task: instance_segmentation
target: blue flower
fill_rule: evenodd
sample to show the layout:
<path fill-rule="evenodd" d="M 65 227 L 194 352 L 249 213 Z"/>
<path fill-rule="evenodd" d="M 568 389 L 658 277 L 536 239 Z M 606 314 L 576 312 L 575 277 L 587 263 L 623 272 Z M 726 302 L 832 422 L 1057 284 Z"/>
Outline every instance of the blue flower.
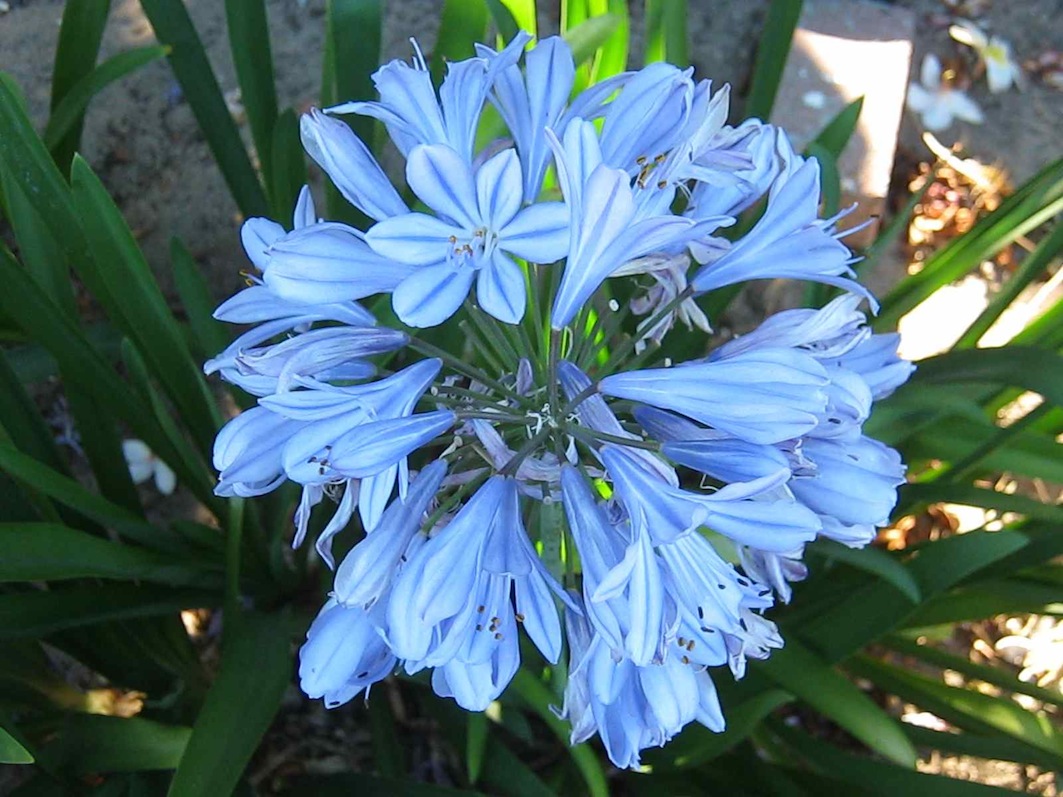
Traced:
<path fill-rule="evenodd" d="M 612 762 L 623 769 L 639 766 L 641 750 L 651 746 L 662 746 L 690 722 L 697 721 L 714 731 L 722 731 L 725 725 L 715 686 L 707 670 L 683 663 L 679 646 L 675 644 L 660 663 L 640 667 L 625 659 L 615 660 L 602 637 L 592 633 L 585 620 L 574 612 L 566 611 L 566 626 L 570 650 L 569 678 L 566 686 L 561 716 L 573 725 L 571 742 L 576 745 L 598 732 Z"/>
<path fill-rule="evenodd" d="M 666 606 L 666 595 L 659 563 L 645 528 L 629 529 L 624 533 L 610 524 L 580 475 L 568 465 L 561 472 L 562 494 L 568 525 L 581 556 L 584 603 L 587 617 L 612 650 L 641 666 L 663 658 L 665 639 L 675 622 L 675 608 Z"/>
<path fill-rule="evenodd" d="M 417 145 L 448 144 L 466 161 L 471 161 L 475 135 L 481 111 L 488 92 L 499 74 L 518 60 L 525 46 L 533 37 L 520 31 L 502 52 L 481 51 L 481 57 L 450 63 L 437 100 L 429 71 L 420 50 L 416 49 L 413 66 L 397 60 L 384 65 L 373 76 L 374 83 L 380 94 L 380 102 L 351 102 L 329 109 L 334 113 L 357 113 L 377 118 L 386 125 L 390 136 L 404 155 L 408 156 Z"/>
<path fill-rule="evenodd" d="M 483 710 L 508 685 L 514 660 L 520 661 L 515 622 L 519 619 L 531 639 L 549 661 L 556 662 L 561 651 L 560 624 L 551 594 L 564 593 L 545 569 L 528 538 L 521 518 L 516 482 L 511 478 L 496 476 L 487 481 L 449 523 L 412 554 L 395 581 L 388 608 L 388 643 L 398 656 L 406 660 L 407 671 L 452 665 L 441 677 L 440 686 L 469 710 Z"/>
<path fill-rule="evenodd" d="M 347 124 L 314 108 L 310 113 L 301 117 L 301 136 L 304 147 L 310 156 L 326 173 L 345 198 L 369 217 L 377 220 L 407 212 L 407 207 L 363 142 L 358 138 Z"/>
<path fill-rule="evenodd" d="M 640 402 L 659 408 L 673 411 L 751 443 L 775 443 L 800 436 L 815 428 L 826 410 L 828 397 L 825 389 L 829 383 L 826 370 L 809 353 L 783 348 L 758 348 L 716 361 L 687 363 L 673 368 L 647 369 L 609 375 L 599 382 L 602 394 Z"/>
<path fill-rule="evenodd" d="M 372 684 L 383 679 L 395 669 L 397 662 L 368 613 L 360 607 L 346 607 L 331 598 L 323 607 L 307 632 L 307 640 L 300 650 L 299 676 L 301 689 L 311 698 L 324 698 L 327 708 L 334 708 L 349 701 L 362 692 L 368 692 Z"/>
<path fill-rule="evenodd" d="M 876 308 L 877 304 L 869 291 L 853 279 L 852 255 L 833 233 L 830 223 L 818 219 L 819 191 L 819 165 L 815 159 L 809 159 L 790 173 L 784 172 L 778 176 L 770 191 L 765 212 L 750 231 L 735 243 L 713 251 L 694 252 L 702 264 L 690 282 L 696 291 L 703 292 L 754 279 L 785 278 L 815 281 L 845 289 L 864 297 Z"/>
<path fill-rule="evenodd" d="M 406 166 L 409 186 L 438 216 L 412 212 L 380 222 L 368 231 L 367 242 L 377 253 L 398 262 L 417 267 L 393 292 L 393 305 L 399 318 L 412 326 L 425 327 L 441 324 L 459 308 L 476 279 L 478 303 L 488 314 L 513 325 L 522 319 L 526 302 L 524 273 L 513 257 L 536 263 L 551 263 L 563 256 L 568 236 L 568 212 L 562 203 L 537 203 L 522 209 L 520 164 L 516 153 L 509 149 L 491 158 L 475 172 L 453 149 L 445 145 L 421 145 L 412 149 Z"/>
<path fill-rule="evenodd" d="M 661 478 L 659 473 L 648 470 L 624 448 L 610 444 L 601 447 L 601 457 L 614 481 L 617 496 L 636 527 L 645 526 L 655 544 L 670 543 L 704 525 L 739 544 L 751 545 L 764 550 L 785 551 L 813 539 L 823 525 L 814 513 L 799 503 L 782 487 L 789 476 L 787 470 L 750 482 L 729 484 L 712 493 L 696 493 L 685 490 Z"/>

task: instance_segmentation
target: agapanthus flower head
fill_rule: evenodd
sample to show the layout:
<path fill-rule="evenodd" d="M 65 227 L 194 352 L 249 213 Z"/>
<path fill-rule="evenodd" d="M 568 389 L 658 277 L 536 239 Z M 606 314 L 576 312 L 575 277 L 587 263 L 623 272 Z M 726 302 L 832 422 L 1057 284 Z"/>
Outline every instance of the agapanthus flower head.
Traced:
<path fill-rule="evenodd" d="M 712 679 L 726 666 L 735 677 L 785 643 L 769 613 L 805 575 L 803 548 L 821 536 L 859 547 L 889 518 L 904 471 L 897 453 L 862 432 L 874 402 L 904 382 L 912 367 L 896 357 L 896 336 L 871 334 L 859 305 L 871 296 L 852 276 L 853 259 L 832 219 L 819 219 L 819 167 L 795 152 L 781 129 L 754 120 L 727 126 L 729 93 L 666 63 L 615 76 L 572 96 L 576 65 L 563 40 L 520 35 L 501 51 L 479 46 L 476 57 L 452 63 L 437 93 L 422 58 L 384 65 L 374 76 L 380 99 L 309 112 L 302 120 L 303 145 L 348 201 L 372 220 L 364 230 L 319 218 L 307 188 L 300 194 L 291 229 L 264 218 L 245 221 L 242 238 L 253 268 L 247 288 L 220 306 L 217 318 L 251 326 L 205 366 L 258 399 L 219 432 L 214 453 L 219 496 L 258 496 L 290 480 L 302 487 L 292 544 L 303 544 L 315 513 L 324 514 L 315 547 L 335 575 L 334 586 L 301 651 L 300 678 L 305 693 L 339 706 L 396 671 L 430 671 L 434 691 L 481 712 L 500 697 L 531 650 L 569 672 L 563 707 L 575 743 L 598 734 L 616 765 L 635 766 L 644 747 L 663 744 L 693 720 L 719 732 L 725 726 Z M 716 346 L 702 296 L 715 289 L 764 278 L 805 279 L 837 287 L 843 294 L 821 309 L 783 311 L 746 336 Z M 382 121 L 405 160 L 405 194 L 338 114 L 361 113 Z M 350 526 L 353 546 L 336 568 L 331 541 Z M 741 236 L 720 233 L 762 205 L 761 217 Z M 675 363 L 668 354 L 679 335 L 694 357 Z M 479 123 L 488 103 L 509 129 Z M 366 306 L 407 326 L 379 323 Z"/>

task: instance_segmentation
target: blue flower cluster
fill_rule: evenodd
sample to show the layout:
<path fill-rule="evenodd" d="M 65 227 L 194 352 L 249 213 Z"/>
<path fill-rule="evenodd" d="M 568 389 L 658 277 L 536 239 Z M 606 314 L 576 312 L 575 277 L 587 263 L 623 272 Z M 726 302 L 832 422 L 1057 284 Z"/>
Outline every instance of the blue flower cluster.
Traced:
<path fill-rule="evenodd" d="M 735 677 L 784 642 L 764 612 L 804 576 L 803 546 L 820 536 L 863 547 L 887 521 L 905 472 L 897 452 L 861 433 L 873 403 L 905 381 L 912 367 L 896 357 L 896 335 L 872 335 L 858 306 L 871 296 L 852 277 L 853 258 L 830 220 L 820 220 L 818 163 L 797 155 L 780 129 L 755 121 L 727 126 L 728 93 L 665 63 L 616 76 L 572 96 L 576 73 L 571 51 L 561 39 L 519 36 L 505 48 L 452 64 L 437 94 L 423 60 L 388 63 L 373 76 L 381 99 L 312 111 L 301 120 L 304 146 L 348 201 L 373 221 L 366 231 L 318 218 L 308 190 L 300 196 L 291 231 L 265 218 L 246 221 L 242 240 L 259 276 L 216 311 L 218 319 L 253 326 L 205 366 L 259 399 L 220 431 L 215 448 L 219 495 L 256 496 L 290 480 L 302 485 L 294 543 L 303 542 L 314 507 L 336 502 L 316 548 L 332 568 L 331 540 L 358 515 L 365 534 L 335 569 L 335 584 L 300 653 L 303 691 L 337 707 L 395 671 L 430 671 L 433 689 L 471 711 L 482 711 L 503 692 L 521 664 L 520 627 L 551 665 L 567 658 L 568 679 L 561 714 L 571 722 L 573 743 L 599 735 L 617 766 L 637 766 L 642 748 L 663 744 L 692 720 L 718 731 L 725 725 L 709 668 L 728 664 Z M 765 277 L 818 281 L 844 291 L 824 308 L 781 311 L 750 333 L 713 348 L 706 336 L 701 358 L 673 364 L 660 344 L 677 323 L 710 332 L 699 297 L 714 289 Z M 419 203 L 411 210 L 364 144 L 336 114 L 364 114 L 382 122 L 405 160 L 406 184 Z M 459 328 L 463 349 L 434 344 L 436 329 L 415 336 L 381 325 L 358 301 L 382 294 L 407 328 Z M 718 234 L 757 205 L 762 215 L 741 238 Z M 491 123 L 480 119 L 488 103 L 497 114 Z"/>

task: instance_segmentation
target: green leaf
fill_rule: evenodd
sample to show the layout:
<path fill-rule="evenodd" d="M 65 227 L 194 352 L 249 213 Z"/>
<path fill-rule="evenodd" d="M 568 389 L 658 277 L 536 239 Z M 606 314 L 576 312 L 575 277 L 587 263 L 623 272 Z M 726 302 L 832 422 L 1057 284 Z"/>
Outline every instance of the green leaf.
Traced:
<path fill-rule="evenodd" d="M 166 56 L 168 48 L 161 46 L 151 46 L 128 50 L 105 61 L 83 77 L 67 91 L 58 105 L 54 107 L 43 135 L 44 144 L 54 153 L 58 153 L 72 135 L 79 135 L 78 128 L 92 99 L 107 86 L 144 66 Z M 69 163 L 73 152 L 65 157 L 64 163 Z"/>
<path fill-rule="evenodd" d="M 593 71 L 593 82 L 600 82 L 605 79 L 619 74 L 627 69 L 627 65 L 630 37 L 630 17 L 627 0 L 607 0 L 607 13 L 617 18 L 619 21 L 615 30 L 601 46 Z"/>
<path fill-rule="evenodd" d="M 1028 683 L 1020 680 L 1002 667 L 978 664 L 967 659 L 939 649 L 929 644 L 921 644 L 897 635 L 891 635 L 881 642 L 888 647 L 900 653 L 920 659 L 940 668 L 956 671 L 971 679 L 975 679 L 998 686 L 1011 692 L 1029 695 L 1043 702 L 1056 705 L 1063 705 L 1063 692 L 1043 688 L 1034 683 Z"/>
<path fill-rule="evenodd" d="M 1022 236 L 1027 234 L 1063 211 L 1063 158 L 1050 164 L 1008 198 L 994 211 L 981 219 L 964 235 L 956 237 L 925 260 L 921 270 L 898 283 L 883 300 L 881 310 L 875 321 L 876 330 L 895 329 L 901 317 L 929 297 L 935 290 L 960 278 Z"/>
<path fill-rule="evenodd" d="M 487 5 L 481 0 L 445 0 L 442 11 L 439 31 L 436 45 L 433 51 L 430 66 L 433 83 L 439 85 L 443 80 L 447 62 L 461 60 L 475 56 L 474 44 L 485 39 L 489 15 Z"/>
<path fill-rule="evenodd" d="M 1063 356 L 1043 349 L 1010 345 L 998 348 L 968 349 L 949 352 L 919 361 L 917 370 L 911 379 L 915 386 L 905 390 L 917 390 L 924 385 L 971 383 L 988 383 L 1022 387 L 1039 393 L 1054 404 L 1063 405 Z"/>
<path fill-rule="evenodd" d="M 271 192 L 275 216 L 285 227 L 289 225 L 300 190 L 307 182 L 307 169 L 300 137 L 298 117 L 292 109 L 288 109 L 279 116 L 273 129 L 272 168 L 272 183 Z"/>
<path fill-rule="evenodd" d="M 970 348 L 976 346 L 978 342 L 1003 313 L 1018 297 L 1027 286 L 1044 274 L 1063 249 L 1063 224 L 1057 224 L 1051 231 L 1023 261 L 1017 270 L 1007 280 L 998 292 L 994 294 L 986 307 L 955 344 L 955 348 Z"/>
<path fill-rule="evenodd" d="M 166 531 L 153 526 L 138 515 L 88 490 L 75 480 L 54 470 L 8 445 L 0 444 L 0 469 L 74 511 L 116 531 L 127 538 L 149 546 L 174 551 L 175 536 Z"/>
<path fill-rule="evenodd" d="M 167 725 L 143 717 L 125 718 L 87 714 L 67 716 L 59 731 L 58 738 L 41 753 L 51 765 L 76 774 L 164 770 L 176 768 L 190 738 L 191 728 Z"/>
<path fill-rule="evenodd" d="M 56 587 L 50 589 L 8 593 L 0 595 L 0 639 L 43 636 L 69 629 L 130 618 L 165 616 L 181 610 L 214 607 L 220 602 L 217 592 L 115 583 Z"/>
<path fill-rule="evenodd" d="M 593 797 L 608 797 L 609 787 L 599 761 L 592 748 L 585 744 L 569 745 L 570 725 L 556 717 L 550 708 L 554 701 L 553 696 L 545 685 L 522 667 L 514 677 L 510 687 L 529 704 L 564 744 L 584 779 L 587 793 Z"/>
<path fill-rule="evenodd" d="M 645 7 L 646 42 L 645 47 L 645 63 L 665 61 L 680 67 L 689 65 L 689 47 L 687 35 L 687 0 L 647 0 Z"/>
<path fill-rule="evenodd" d="M 1037 750 L 1049 753 L 1056 761 L 1058 766 L 1063 766 L 1063 737 L 1046 716 L 1028 711 L 1009 699 L 1001 699 L 970 689 L 948 686 L 938 681 L 860 654 L 848 665 L 854 673 L 873 681 L 879 686 L 957 726 L 976 733 L 1003 733 Z"/>
<path fill-rule="evenodd" d="M 4 181 L 14 180 L 62 250 L 67 262 L 89 261 L 88 248 L 66 182 L 34 130 L 18 97 L 17 88 L 8 75 L 0 72 L 0 159 L 4 166 Z M 66 278 L 66 264 L 60 261 L 54 265 L 58 270 L 57 276 L 47 282 L 51 286 L 66 286 L 62 296 L 54 292 L 49 294 L 65 312 L 74 313 L 73 293 Z"/>
<path fill-rule="evenodd" d="M 221 425 L 221 419 L 200 368 L 192 357 L 186 342 L 148 265 L 125 221 L 97 177 L 83 159 L 76 157 L 72 167 L 73 196 L 89 240 L 95 263 L 92 278 L 87 278 L 86 269 L 78 269 L 116 325 L 134 342 L 154 375 L 164 388 L 204 453 L 211 451 L 215 432 Z"/>
<path fill-rule="evenodd" d="M 776 722 L 772 728 L 781 738 L 824 773 L 850 784 L 851 788 L 888 797 L 899 795 L 934 795 L 938 797 L 1005 797 L 1015 795 L 1012 791 L 942 776 L 919 772 L 872 759 L 843 752 L 832 745 Z M 809 793 L 826 793 L 818 790 Z"/>
<path fill-rule="evenodd" d="M 466 767 L 469 781 L 473 786 L 479 781 L 488 741 L 488 720 L 484 712 L 469 712 L 467 720 L 466 749 Z"/>
<path fill-rule="evenodd" d="M 229 344 L 231 337 L 225 325 L 214 318 L 213 313 L 216 304 L 210 292 L 209 286 L 201 270 L 184 244 L 176 237 L 171 239 L 171 258 L 174 282 L 200 354 L 209 357 L 216 355 Z"/>
<path fill-rule="evenodd" d="M 864 101 L 864 97 L 859 97 L 836 114 L 813 140 L 810 144 L 820 147 L 837 161 L 848 144 L 857 126 Z"/>
<path fill-rule="evenodd" d="M 102 578 L 124 580 L 142 580 L 178 586 L 214 586 L 220 584 L 220 574 L 206 569 L 203 564 L 186 562 L 170 554 L 163 554 L 108 541 L 75 529 L 52 523 L 1 523 L 0 528 L 0 543 L 7 554 L 0 563 L 0 583 L 27 581 L 64 580 L 79 578 Z"/>
<path fill-rule="evenodd" d="M 589 61 L 595 54 L 609 39 L 621 25 L 622 19 L 614 14 L 604 14 L 586 20 L 563 34 L 564 39 L 572 49 L 574 60 L 577 66 Z"/>
<path fill-rule="evenodd" d="M 223 649 L 219 675 L 209 691 L 168 793 L 172 797 L 212 797 L 232 792 L 251 757 L 274 717 L 291 676 L 292 659 L 290 651 L 289 622 L 283 617 L 259 614 L 245 614 L 236 634 L 229 636 Z"/>
<path fill-rule="evenodd" d="M 914 603 L 918 603 L 921 598 L 919 586 L 911 573 L 896 557 L 881 549 L 870 547 L 854 549 L 830 540 L 823 539 L 816 542 L 810 550 L 864 571 L 878 576 L 895 587 Z"/>
<path fill-rule="evenodd" d="M 774 651 L 768 660 L 756 663 L 756 668 L 776 683 L 832 720 L 882 755 L 904 766 L 913 767 L 918 757 L 916 751 L 904 735 L 898 723 L 850 681 L 797 641 L 790 638 L 781 650 Z"/>
<path fill-rule="evenodd" d="M 382 0 L 327 0 L 321 100 L 323 107 L 341 102 L 374 100 L 377 95 L 371 77 L 380 63 L 382 27 Z M 331 182 L 326 180 L 326 209 L 328 218 L 345 222 L 360 229 L 365 227 L 367 218 L 348 203 Z M 375 121 L 371 117 L 355 115 L 346 120 L 370 150 L 374 150 Z"/>
<path fill-rule="evenodd" d="M 277 101 L 267 15 L 264 0 L 225 0 L 226 19 L 231 53 L 235 67 L 243 104 L 267 190 L 273 186 L 273 134 L 278 115 Z M 284 215 L 275 219 L 283 222 Z"/>
<path fill-rule="evenodd" d="M 758 45 L 752 74 L 750 90 L 745 109 L 745 116 L 768 120 L 771 113 L 802 6 L 801 0 L 772 0 Z"/>
<path fill-rule="evenodd" d="M 0 727 L 0 764 L 25 764 L 34 763 L 34 757 L 26 748 L 7 731 L 2 727 Z"/>
<path fill-rule="evenodd" d="M 510 41 L 520 32 L 521 27 L 508 5 L 518 4 L 522 0 L 509 0 L 505 2 L 501 0 L 486 0 L 486 4 L 491 14 L 500 37 L 506 42 Z"/>
<path fill-rule="evenodd" d="M 482 796 L 481 792 L 454 788 L 402 779 L 382 777 L 363 772 L 299 777 L 294 780 L 290 788 L 283 793 L 289 797 L 350 797 L 354 795 L 361 797 L 394 797 L 399 794 L 405 797 L 473 797 Z"/>
<path fill-rule="evenodd" d="M 922 605 L 919 610 L 905 620 L 905 627 L 918 628 L 986 619 L 1003 613 L 1018 614 L 1030 613 L 1063 615 L 1063 602 L 1060 598 L 1061 591 L 1058 585 L 1048 586 L 1023 579 L 994 579 L 973 583 L 962 589 L 939 597 Z"/>
<path fill-rule="evenodd" d="M 900 594 L 893 585 L 883 582 L 874 582 L 859 587 L 846 595 L 843 600 L 833 600 L 796 624 L 787 626 L 822 653 L 830 661 L 839 661 L 884 634 L 898 627 L 919 609 L 899 600 Z M 906 564 L 919 586 L 923 600 L 943 592 L 1025 546 L 1028 539 L 1016 531 L 973 532 L 940 540 L 918 549 Z"/>
<path fill-rule="evenodd" d="M 4 430 L 14 445 L 32 456 L 34 460 L 47 464 L 41 466 L 67 474 L 68 469 L 56 446 L 51 431 L 45 423 L 35 404 L 19 381 L 8 360 L 8 352 L 0 352 L 0 429 Z"/>
<path fill-rule="evenodd" d="M 648 750 L 644 756 L 655 772 L 665 768 L 687 769 L 701 766 L 725 753 L 747 738 L 771 712 L 794 699 L 788 692 L 778 689 L 768 688 L 733 706 L 724 701 L 724 712 L 727 723 L 726 731 L 715 733 L 701 725 L 692 723 L 685 728 L 679 736 L 670 742 L 660 751 Z"/>
<path fill-rule="evenodd" d="M 909 725 L 905 725 L 905 732 L 917 746 L 965 756 L 973 756 L 978 758 L 1031 763 L 1052 770 L 1056 765 L 1051 756 L 1039 753 L 1025 745 L 1001 734 L 983 736 L 970 733 L 958 733 L 947 731 L 934 731 Z"/>
<path fill-rule="evenodd" d="M 53 114 L 84 77 L 90 74 L 95 66 L 110 6 L 110 0 L 83 0 L 65 4 L 60 29 L 52 75 L 51 108 Z M 74 120 L 67 133 L 52 149 L 58 166 L 65 171 L 79 145 L 83 116 L 79 114 Z"/>
<path fill-rule="evenodd" d="M 1023 494 L 1011 494 L 996 490 L 979 487 L 969 484 L 941 480 L 922 484 L 908 485 L 905 505 L 909 506 L 943 502 L 962 505 L 995 509 L 1001 512 L 1013 512 L 1033 518 L 1063 522 L 1063 507 L 1045 503 Z"/>
<path fill-rule="evenodd" d="M 269 210 L 266 198 L 225 101 L 202 44 L 182 0 L 142 0 L 141 5 L 161 43 L 171 48 L 168 60 L 235 201 L 245 217 L 268 215 Z"/>
<path fill-rule="evenodd" d="M 505 8 L 517 29 L 526 31 L 534 36 L 537 35 L 537 21 L 536 0 L 498 0 L 498 4 Z M 496 24 L 498 24 L 499 31 L 507 43 L 511 40 L 516 31 L 506 33 L 496 14 Z M 489 0 L 492 6 L 495 1 Z M 495 13 L 493 7 L 491 13 Z"/>
<path fill-rule="evenodd" d="M 366 702 L 369 715 L 371 738 L 375 765 L 378 772 L 385 777 L 402 778 L 407 771 L 405 751 L 399 737 L 390 703 L 386 700 L 377 699 Z"/>

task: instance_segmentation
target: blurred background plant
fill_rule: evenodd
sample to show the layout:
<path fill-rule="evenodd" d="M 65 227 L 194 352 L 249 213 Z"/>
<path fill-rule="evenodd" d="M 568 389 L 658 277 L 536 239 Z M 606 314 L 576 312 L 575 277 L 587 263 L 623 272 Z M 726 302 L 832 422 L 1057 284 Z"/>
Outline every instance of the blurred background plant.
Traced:
<path fill-rule="evenodd" d="M 0 761 L 12 764 L 0 777 L 13 794 L 170 795 L 396 793 L 596 794 L 616 793 L 853 794 L 986 794 L 1001 790 L 915 770 L 919 758 L 958 755 L 1020 763 L 1050 774 L 1063 766 L 1060 706 L 1063 516 L 1057 497 L 1063 471 L 1055 441 L 1063 431 L 1063 309 L 1057 275 L 1063 239 L 1063 161 L 1056 160 L 1012 192 L 996 173 L 929 140 L 936 157 L 864 252 L 859 269 L 869 271 L 902 235 L 920 251 L 919 267 L 885 294 L 875 328 L 885 332 L 951 285 L 994 264 L 1000 287 L 947 351 L 921 360 L 912 382 L 877 407 L 869 433 L 901 449 L 911 471 L 892 525 L 865 551 L 819 541 L 808 550 L 811 573 L 788 606 L 774 613 L 788 644 L 737 684 L 718 680 L 729 730 L 719 736 L 695 725 L 648 759 L 644 773 L 617 772 L 594 745 L 567 746 L 567 727 L 552 714 L 561 687 L 530 651 L 512 689 L 485 714 L 467 715 L 414 679 L 391 678 L 368 703 L 325 716 L 293 689 L 293 652 L 321 600 L 328 577 L 317 560 L 288 548 L 296 494 L 289 488 L 249 502 L 215 498 L 210 453 L 215 430 L 250 397 L 203 377 L 199 363 L 228 344 L 233 333 L 211 318 L 214 300 L 190 251 L 175 238 L 169 251 L 177 303 L 162 293 L 133 232 L 78 148 L 84 113 L 101 89 L 153 61 L 166 57 L 240 213 L 286 223 L 307 173 L 295 109 L 279 109 L 264 0 L 225 0 L 229 41 L 254 154 L 250 156 L 186 7 L 180 0 L 141 0 L 159 42 L 97 62 L 110 2 L 86 0 L 65 5 L 52 78 L 51 113 L 42 133 L 33 130 L 19 86 L 0 75 L 0 193 L 5 241 L 0 247 L 0 638 Z M 325 8 L 320 104 L 373 97 L 370 75 L 381 59 L 382 0 L 330 0 Z M 577 89 L 624 70 L 633 44 L 626 0 L 565 0 L 558 21 L 580 64 Z M 473 55 L 473 43 L 538 28 L 535 0 L 446 0 L 430 65 L 437 81 L 447 60 Z M 745 101 L 747 115 L 770 115 L 801 2 L 776 0 L 769 7 Z M 685 1 L 646 0 L 644 59 L 689 64 Z M 837 160 L 856 127 L 860 101 L 845 108 L 806 149 L 821 162 L 828 215 L 841 194 Z M 365 141 L 380 141 L 371 118 L 348 119 Z M 717 319 L 735 294 L 717 291 L 705 305 Z M 353 219 L 328 185 L 328 217 Z M 432 339 L 460 355 L 460 335 Z M 831 292 L 815 287 L 805 298 L 821 306 Z"/>

